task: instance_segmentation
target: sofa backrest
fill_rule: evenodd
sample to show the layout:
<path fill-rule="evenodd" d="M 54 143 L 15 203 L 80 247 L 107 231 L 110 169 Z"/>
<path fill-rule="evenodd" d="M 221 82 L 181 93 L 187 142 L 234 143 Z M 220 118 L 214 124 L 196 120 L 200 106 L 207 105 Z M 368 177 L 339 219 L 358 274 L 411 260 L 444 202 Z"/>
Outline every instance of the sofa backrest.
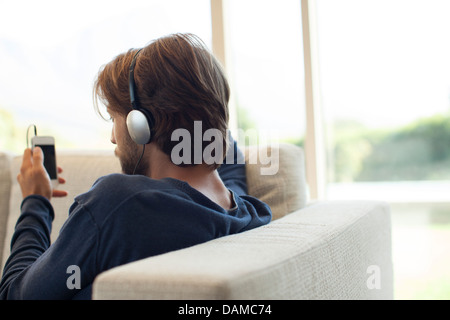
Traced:
<path fill-rule="evenodd" d="M 245 154 L 248 188 L 249 194 L 258 198 L 267 203 L 271 207 L 273 214 L 273 219 L 277 219 L 287 214 L 304 207 L 306 202 L 306 189 L 303 150 L 297 146 L 286 144 L 279 144 L 266 147 L 245 147 Z M 67 218 L 69 209 L 73 202 L 74 197 L 89 190 L 93 183 L 101 176 L 121 171 L 119 162 L 112 152 L 86 151 L 67 151 L 57 154 L 57 164 L 65 171 L 61 174 L 68 182 L 60 188 L 68 191 L 68 196 L 63 198 L 52 198 L 55 215 L 51 236 L 52 240 L 56 239 L 60 229 Z M 20 206 L 22 199 L 21 191 L 16 179 L 22 160 L 22 156 L 14 156 L 0 153 L 0 254 L 1 272 L 10 252 L 10 240 L 14 231 L 15 225 L 20 213 Z"/>

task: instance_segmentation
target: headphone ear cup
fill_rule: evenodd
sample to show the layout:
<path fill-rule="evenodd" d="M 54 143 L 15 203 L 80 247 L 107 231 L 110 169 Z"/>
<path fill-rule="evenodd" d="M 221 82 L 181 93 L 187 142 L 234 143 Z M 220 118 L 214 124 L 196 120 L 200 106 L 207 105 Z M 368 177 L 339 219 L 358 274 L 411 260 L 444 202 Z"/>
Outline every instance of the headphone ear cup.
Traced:
<path fill-rule="evenodd" d="M 127 115 L 126 122 L 127 126 L 129 135 L 135 143 L 142 145 L 148 144 L 151 139 L 151 129 L 148 120 L 146 116 L 142 111 L 138 110 L 133 110 Z"/>

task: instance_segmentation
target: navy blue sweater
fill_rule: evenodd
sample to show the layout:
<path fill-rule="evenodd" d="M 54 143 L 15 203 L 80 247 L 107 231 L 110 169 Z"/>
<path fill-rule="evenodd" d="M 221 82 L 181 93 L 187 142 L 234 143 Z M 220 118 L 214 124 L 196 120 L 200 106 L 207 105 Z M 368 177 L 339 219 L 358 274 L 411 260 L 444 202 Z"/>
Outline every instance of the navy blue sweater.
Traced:
<path fill-rule="evenodd" d="M 141 259 L 205 242 L 219 237 L 244 231 L 269 223 L 271 218 L 270 207 L 257 199 L 246 195 L 245 172 L 243 165 L 223 165 L 219 170 L 222 179 L 233 195 L 235 207 L 230 210 L 225 210 L 185 182 L 170 178 L 157 180 L 142 176 L 135 176 L 120 174 L 112 174 L 99 178 L 89 191 L 76 197 L 69 211 L 69 216 L 55 242 L 50 245 L 50 233 L 54 213 L 51 203 L 43 197 L 34 194 L 24 199 L 21 206 L 21 212 L 11 242 L 11 254 L 5 266 L 0 286 L 0 299 L 90 299 L 92 283 L 98 274 L 113 267 Z M 69 284 L 73 271 L 72 266 L 79 268 L 80 290 Z"/>

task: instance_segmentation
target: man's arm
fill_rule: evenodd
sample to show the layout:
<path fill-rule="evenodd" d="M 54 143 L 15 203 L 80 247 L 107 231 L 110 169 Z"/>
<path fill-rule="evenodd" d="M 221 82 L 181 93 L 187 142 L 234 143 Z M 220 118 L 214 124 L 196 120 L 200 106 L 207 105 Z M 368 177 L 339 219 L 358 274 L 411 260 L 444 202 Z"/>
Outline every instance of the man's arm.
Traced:
<path fill-rule="evenodd" d="M 26 269 L 34 263 L 45 251 L 50 245 L 50 235 L 52 223 L 54 216 L 53 209 L 48 200 L 40 196 L 36 196 L 32 195 L 23 200 L 21 207 L 22 213 L 17 221 L 15 231 L 11 240 L 11 253 L 4 267 L 2 279 L 0 283 L 0 298 L 5 300 L 8 296 L 8 292 L 12 282 Z"/>
<path fill-rule="evenodd" d="M 83 289 L 89 286 L 97 274 L 96 265 L 96 258 L 98 242 L 98 230 L 88 211 L 81 206 L 75 206 L 56 241 L 50 245 L 50 233 L 53 216 L 53 209 L 50 203 L 46 198 L 39 196 L 30 196 L 23 200 L 21 211 L 11 243 L 11 253 L 5 265 L 0 287 L 0 299 L 71 299 Z"/>
<path fill-rule="evenodd" d="M 247 185 L 245 165 L 245 160 L 244 156 L 242 152 L 238 147 L 236 142 L 229 133 L 229 147 L 223 164 L 218 168 L 218 172 L 220 176 L 226 187 L 230 189 L 238 195 L 243 195 L 247 194 Z"/>
<path fill-rule="evenodd" d="M 72 297 L 77 292 L 70 289 L 66 282 L 68 277 L 67 268 L 71 265 L 83 265 L 85 271 L 89 270 L 87 264 L 94 265 L 86 256 L 86 252 L 94 253 L 93 247 L 95 243 L 94 239 L 97 233 L 95 227 L 87 214 L 77 215 L 84 218 L 81 222 L 77 221 L 78 225 L 74 223 L 68 234 L 58 238 L 54 245 L 50 245 L 50 236 L 54 212 L 49 200 L 51 196 L 65 196 L 66 192 L 52 190 L 50 180 L 43 166 L 43 153 L 39 148 L 35 148 L 33 154 L 29 148 L 25 150 L 23 160 L 18 179 L 24 198 L 21 205 L 21 214 L 16 224 L 15 231 L 11 240 L 11 253 L 5 265 L 0 285 L 0 299 L 60 299 Z M 64 179 L 60 179 L 60 183 L 64 183 Z M 75 218 L 69 216 L 69 221 Z M 91 280 L 85 277 L 86 282 Z"/>

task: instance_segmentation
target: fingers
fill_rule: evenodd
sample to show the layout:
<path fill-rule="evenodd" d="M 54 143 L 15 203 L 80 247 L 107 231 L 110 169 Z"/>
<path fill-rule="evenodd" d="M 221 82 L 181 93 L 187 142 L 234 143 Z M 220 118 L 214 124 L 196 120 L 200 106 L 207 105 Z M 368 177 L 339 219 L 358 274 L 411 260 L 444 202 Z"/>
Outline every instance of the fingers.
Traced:
<path fill-rule="evenodd" d="M 32 150 L 29 148 L 25 149 L 24 151 L 21 169 L 23 171 L 33 166 L 33 164 L 43 164 L 44 156 L 41 148 L 40 147 L 36 147 Z"/>
<path fill-rule="evenodd" d="M 63 190 L 53 190 L 52 193 L 52 197 L 64 197 L 68 195 L 68 192 Z"/>
<path fill-rule="evenodd" d="M 36 148 L 35 146 L 32 153 L 33 161 L 33 162 L 37 164 L 38 163 L 43 163 L 44 159 L 44 155 L 42 150 L 41 148 L 36 146 Z"/>
<path fill-rule="evenodd" d="M 22 163 L 19 174 L 16 176 L 21 189 L 23 198 L 33 194 L 41 195 L 50 200 L 53 197 L 64 197 L 68 195 L 68 192 L 63 190 L 54 190 L 47 172 L 44 166 L 44 157 L 43 150 L 39 147 L 35 147 L 33 150 L 29 148 L 24 150 Z M 58 176 L 58 183 L 63 184 L 67 181 L 63 178 Z M 62 173 L 63 171 L 61 167 L 57 167 L 58 174 Z"/>
<path fill-rule="evenodd" d="M 58 176 L 58 180 L 59 184 L 63 184 L 67 181 L 63 178 Z M 58 174 L 62 173 L 63 171 L 63 169 L 62 168 L 58 166 L 57 169 Z"/>
<path fill-rule="evenodd" d="M 22 163 L 22 169 L 25 168 L 32 166 L 32 152 L 30 148 L 28 148 L 24 150 L 23 158 Z"/>
<path fill-rule="evenodd" d="M 68 195 L 68 192 L 63 190 L 59 190 L 53 189 L 52 192 L 52 197 L 64 197 Z M 59 184 L 63 184 L 67 181 L 64 178 L 60 177 L 58 177 L 58 182 Z M 61 168 L 58 168 L 58 173 L 59 172 L 62 172 L 62 170 L 59 170 Z"/>
<path fill-rule="evenodd" d="M 54 197 L 64 197 L 68 195 L 68 192 L 63 190 L 53 190 L 52 195 Z M 58 182 L 59 184 L 63 184 L 67 181 L 63 178 L 58 176 Z M 62 168 L 58 166 L 57 169 L 59 175 L 61 172 L 62 174 L 63 170 Z"/>

